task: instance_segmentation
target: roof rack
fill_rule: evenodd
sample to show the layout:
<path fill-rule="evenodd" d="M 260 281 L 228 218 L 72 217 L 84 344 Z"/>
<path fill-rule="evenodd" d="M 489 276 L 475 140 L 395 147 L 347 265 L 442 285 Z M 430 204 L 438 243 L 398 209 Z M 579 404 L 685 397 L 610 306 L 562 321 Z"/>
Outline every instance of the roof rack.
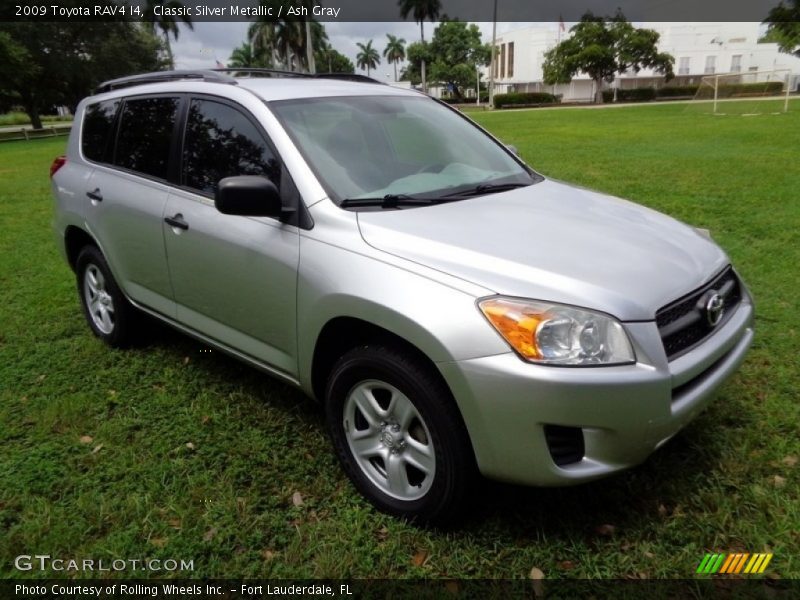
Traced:
<path fill-rule="evenodd" d="M 348 73 L 320 73 L 314 74 L 292 71 L 262 68 L 218 68 L 205 70 L 177 70 L 148 73 L 124 77 L 103 82 L 96 88 L 95 93 L 101 93 L 122 88 L 149 83 L 184 80 L 201 80 L 207 82 L 230 84 L 237 84 L 235 77 L 251 77 L 255 76 L 276 77 L 288 77 L 330 79 L 338 79 L 366 83 L 385 85 L 385 83 L 364 75 Z"/>
<path fill-rule="evenodd" d="M 237 83 L 234 78 L 219 72 L 212 70 L 172 70 L 134 75 L 106 81 L 102 83 L 96 88 L 95 93 L 101 93 L 121 88 L 142 84 L 181 80 L 200 80 L 210 82 L 222 83 L 235 85 Z"/>
<path fill-rule="evenodd" d="M 315 73 L 315 74 L 293 71 L 282 70 L 267 68 L 217 68 L 212 70 L 215 72 L 226 73 L 243 74 L 249 76 L 266 76 L 270 77 L 274 76 L 287 77 L 311 78 L 330 79 L 338 79 L 359 82 L 377 84 L 384 84 L 383 82 L 364 75 L 349 73 Z"/>
<path fill-rule="evenodd" d="M 313 77 L 328 79 L 338 79 L 357 82 L 376 84 L 383 85 L 387 85 L 386 83 L 365 75 L 349 73 L 318 73 Z"/>
<path fill-rule="evenodd" d="M 235 68 L 225 67 L 227 68 L 215 68 L 211 70 L 217 73 L 235 73 L 236 75 L 253 76 L 259 76 L 272 77 L 276 76 L 285 77 L 300 77 L 302 78 L 313 77 L 313 75 L 307 73 L 294 71 L 266 68 L 255 68 L 251 67 Z"/>

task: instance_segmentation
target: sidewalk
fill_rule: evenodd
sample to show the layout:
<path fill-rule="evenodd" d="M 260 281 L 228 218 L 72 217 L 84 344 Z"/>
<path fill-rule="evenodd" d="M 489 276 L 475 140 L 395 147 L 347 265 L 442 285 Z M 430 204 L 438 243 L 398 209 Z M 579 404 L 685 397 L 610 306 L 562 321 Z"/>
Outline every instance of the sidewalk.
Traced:
<path fill-rule="evenodd" d="M 33 126 L 29 124 L 25 125 L 18 125 L 0 126 L 0 133 L 7 132 L 16 132 L 26 130 L 32 130 Z M 71 127 L 73 121 L 58 121 L 54 122 L 48 122 L 42 124 L 45 129 L 52 127 L 63 127 L 67 126 Z"/>

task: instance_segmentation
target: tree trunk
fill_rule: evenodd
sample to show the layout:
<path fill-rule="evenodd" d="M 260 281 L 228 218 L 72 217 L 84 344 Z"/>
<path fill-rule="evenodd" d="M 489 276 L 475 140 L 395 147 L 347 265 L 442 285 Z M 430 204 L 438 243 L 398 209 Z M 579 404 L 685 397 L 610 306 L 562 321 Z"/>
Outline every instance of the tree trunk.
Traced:
<path fill-rule="evenodd" d="M 595 86 L 595 98 L 594 100 L 596 104 L 603 104 L 602 85 L 602 78 L 594 80 Z"/>
<path fill-rule="evenodd" d="M 35 103 L 31 102 L 25 104 L 25 112 L 30 118 L 33 128 L 39 130 L 43 128 L 42 122 L 40 116 L 38 107 Z"/>
<path fill-rule="evenodd" d="M 397 71 L 396 66 L 397 62 L 395 61 L 393 62 L 394 72 L 394 81 L 397 82 Z"/>
<path fill-rule="evenodd" d="M 426 62 L 424 57 L 421 62 L 421 84 L 423 92 L 427 92 L 426 73 Z M 424 21 L 420 21 L 421 41 L 424 47 Z"/>
<path fill-rule="evenodd" d="M 314 55 L 313 50 L 313 44 L 311 22 L 307 17 L 305 21 L 306 49 L 306 53 L 309 73 L 313 74 L 316 72 Z"/>
<path fill-rule="evenodd" d="M 168 68 L 173 71 L 175 67 L 174 62 L 174 56 L 171 47 L 169 36 L 169 32 L 165 30 L 164 33 L 164 37 L 165 49 L 167 54 L 168 62 Z"/>

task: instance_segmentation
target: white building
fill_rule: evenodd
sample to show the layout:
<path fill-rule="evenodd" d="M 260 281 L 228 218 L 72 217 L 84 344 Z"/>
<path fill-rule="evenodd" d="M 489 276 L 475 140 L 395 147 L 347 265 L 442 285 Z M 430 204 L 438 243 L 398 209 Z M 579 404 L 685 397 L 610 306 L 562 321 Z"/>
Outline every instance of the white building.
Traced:
<path fill-rule="evenodd" d="M 800 58 L 779 51 L 776 43 L 757 43 L 763 28 L 759 23 L 655 23 L 636 25 L 653 29 L 660 33 L 659 49 L 670 54 L 676 59 L 673 68 L 676 77 L 668 85 L 698 85 L 703 76 L 711 74 L 759 72 L 753 79 L 762 82 L 766 76 L 760 72 L 786 69 L 790 71 L 788 81 L 791 91 L 797 90 L 800 83 Z M 579 74 L 568 84 L 552 86 L 543 84 L 544 53 L 559 42 L 559 32 L 544 26 L 531 26 L 506 33 L 497 37 L 497 51 L 494 65 L 495 93 L 515 91 L 548 92 L 562 95 L 562 102 L 588 102 L 594 100 L 594 84 L 586 74 Z M 627 89 L 642 87 L 661 87 L 665 85 L 664 77 L 648 70 L 619 74 L 612 87 Z M 560 34 L 562 39 L 569 35 L 567 31 Z"/>

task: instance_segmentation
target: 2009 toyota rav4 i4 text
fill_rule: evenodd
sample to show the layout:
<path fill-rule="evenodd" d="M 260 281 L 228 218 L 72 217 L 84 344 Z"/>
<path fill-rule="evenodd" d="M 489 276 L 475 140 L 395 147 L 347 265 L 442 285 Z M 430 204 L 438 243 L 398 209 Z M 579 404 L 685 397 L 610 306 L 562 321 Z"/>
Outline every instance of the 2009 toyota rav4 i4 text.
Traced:
<path fill-rule="evenodd" d="M 514 153 L 463 115 L 424 95 L 379 84 L 328 77 L 270 77 L 205 71 L 152 74 L 108 82 L 79 105 L 66 154 L 52 165 L 58 244 L 76 274 L 83 310 L 93 332 L 114 347 L 128 343 L 143 312 L 294 385 L 323 402 L 335 451 L 356 488 L 382 510 L 430 523 L 454 515 L 476 473 L 504 481 L 547 486 L 586 482 L 638 464 L 697 415 L 742 361 L 753 339 L 753 306 L 749 293 L 722 250 L 700 231 L 636 204 L 546 179 L 529 168 Z"/>

